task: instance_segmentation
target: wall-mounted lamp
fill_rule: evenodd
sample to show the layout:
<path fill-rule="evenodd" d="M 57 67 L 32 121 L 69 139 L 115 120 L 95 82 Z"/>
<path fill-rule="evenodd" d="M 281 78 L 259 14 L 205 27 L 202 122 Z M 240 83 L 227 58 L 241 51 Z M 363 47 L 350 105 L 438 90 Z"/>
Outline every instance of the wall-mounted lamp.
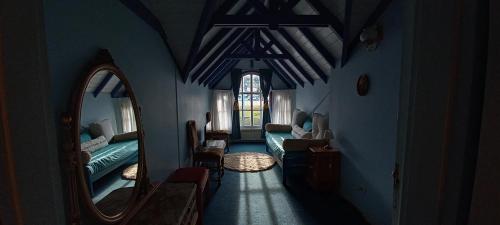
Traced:
<path fill-rule="evenodd" d="M 383 38 L 383 33 L 382 26 L 377 24 L 370 26 L 363 29 L 360 35 L 360 41 L 365 47 L 368 51 L 372 51 L 376 49 L 377 48 L 379 43 Z"/>

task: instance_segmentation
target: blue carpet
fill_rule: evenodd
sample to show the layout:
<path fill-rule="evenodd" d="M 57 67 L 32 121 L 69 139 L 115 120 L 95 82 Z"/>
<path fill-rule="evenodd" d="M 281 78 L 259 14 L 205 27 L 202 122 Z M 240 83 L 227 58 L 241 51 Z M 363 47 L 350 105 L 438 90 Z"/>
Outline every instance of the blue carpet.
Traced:
<path fill-rule="evenodd" d="M 213 195 L 208 204 L 204 216 L 204 225 L 273 225 L 284 224 L 310 225 L 318 224 L 341 225 L 362 225 L 366 224 L 357 210 L 344 200 L 333 194 L 322 194 L 314 192 L 299 179 L 291 179 L 287 189 L 281 184 L 281 170 L 277 164 L 271 169 L 266 171 L 254 173 L 242 173 L 226 170 L 221 186 L 216 190 L 216 183 L 211 183 Z M 265 153 L 265 144 L 235 144 L 230 146 L 230 152 L 258 152 Z"/>

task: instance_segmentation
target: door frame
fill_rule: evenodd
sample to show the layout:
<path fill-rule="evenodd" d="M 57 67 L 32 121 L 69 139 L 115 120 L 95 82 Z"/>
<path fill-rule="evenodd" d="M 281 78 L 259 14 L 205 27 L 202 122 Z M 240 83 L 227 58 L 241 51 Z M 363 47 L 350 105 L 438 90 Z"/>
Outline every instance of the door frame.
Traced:
<path fill-rule="evenodd" d="M 466 224 L 470 205 L 472 184 L 477 154 L 481 116 L 486 59 L 482 57 L 487 50 L 487 17 L 488 0 L 446 0 L 437 2 L 432 0 L 408 0 L 404 5 L 403 14 L 403 54 L 400 93 L 400 107 L 398 115 L 398 134 L 396 162 L 400 169 L 397 177 L 400 181 L 394 188 L 394 202 L 393 225 L 413 224 Z"/>
<path fill-rule="evenodd" d="M 16 178 L 15 167 L 11 142 L 10 129 L 6 106 L 6 99 L 7 101 L 6 93 L 4 59 L 2 37 L 2 32 L 0 29 L 0 128 L 0 150 L 4 149 L 0 154 L 0 171 L 4 171 L 0 175 L 0 183 L 7 184 L 0 188 L 1 192 L 7 195 L 1 198 L 5 201 L 0 203 L 0 225 L 3 222 L 21 225 L 23 224 L 21 208 L 20 204 Z M 6 218 L 8 214 L 10 217 Z"/>

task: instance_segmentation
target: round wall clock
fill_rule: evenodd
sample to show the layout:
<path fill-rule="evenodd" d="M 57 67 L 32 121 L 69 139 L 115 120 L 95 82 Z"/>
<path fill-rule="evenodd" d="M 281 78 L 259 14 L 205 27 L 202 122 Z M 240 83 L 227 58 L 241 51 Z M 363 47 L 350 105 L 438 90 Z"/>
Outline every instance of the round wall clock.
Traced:
<path fill-rule="evenodd" d="M 368 93 L 369 85 L 369 79 L 367 75 L 365 74 L 358 78 L 357 85 L 357 92 L 359 96 L 364 96 Z"/>

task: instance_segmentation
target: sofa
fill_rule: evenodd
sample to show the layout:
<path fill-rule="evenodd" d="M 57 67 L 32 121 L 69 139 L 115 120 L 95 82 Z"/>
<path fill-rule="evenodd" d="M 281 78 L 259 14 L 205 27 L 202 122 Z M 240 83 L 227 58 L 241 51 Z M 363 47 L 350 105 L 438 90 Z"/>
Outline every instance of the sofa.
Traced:
<path fill-rule="evenodd" d="M 294 170 L 304 171 L 307 166 L 307 154 L 309 146 L 324 146 L 329 144 L 330 137 L 324 134 L 331 134 L 331 132 L 328 128 L 328 121 L 327 117 L 320 114 L 315 113 L 312 118 L 304 112 L 299 110 L 295 110 L 291 125 L 285 125 L 268 123 L 265 127 L 266 131 L 266 151 L 273 155 L 273 156 L 282 170 L 282 181 L 286 186 L 286 178 Z"/>
<path fill-rule="evenodd" d="M 90 195 L 94 197 L 94 192 L 93 183 L 113 171 L 122 166 L 134 164 L 138 162 L 138 146 L 137 132 L 132 132 L 130 133 L 116 135 L 108 141 L 104 136 L 100 136 L 97 138 L 92 139 L 89 134 L 83 132 L 80 136 L 80 140 L 82 144 L 82 160 L 84 173 Z M 84 146 L 86 145 L 93 145 L 91 146 Z"/>

